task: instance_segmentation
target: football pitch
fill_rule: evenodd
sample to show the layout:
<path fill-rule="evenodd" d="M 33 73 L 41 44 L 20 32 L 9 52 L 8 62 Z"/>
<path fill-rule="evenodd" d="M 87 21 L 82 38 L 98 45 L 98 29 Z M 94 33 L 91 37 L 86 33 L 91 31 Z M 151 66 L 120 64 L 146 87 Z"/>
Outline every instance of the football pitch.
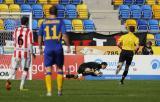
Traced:
<path fill-rule="evenodd" d="M 160 102 L 160 81 L 130 81 L 132 80 L 125 81 L 125 85 L 119 85 L 117 80 L 94 81 L 90 81 L 82 80 L 84 81 L 76 80 L 66 80 L 64 81 L 64 85 L 63 96 L 59 97 L 57 96 L 56 83 L 57 82 L 53 81 L 54 85 L 54 92 L 53 96 L 49 97 L 45 96 L 46 92 L 45 90 L 44 81 L 27 81 L 26 86 L 30 90 L 25 92 L 20 92 L 18 89 L 20 81 L 12 81 L 12 88 L 10 91 L 6 91 L 5 86 L 5 81 L 0 80 L 0 102 Z"/>

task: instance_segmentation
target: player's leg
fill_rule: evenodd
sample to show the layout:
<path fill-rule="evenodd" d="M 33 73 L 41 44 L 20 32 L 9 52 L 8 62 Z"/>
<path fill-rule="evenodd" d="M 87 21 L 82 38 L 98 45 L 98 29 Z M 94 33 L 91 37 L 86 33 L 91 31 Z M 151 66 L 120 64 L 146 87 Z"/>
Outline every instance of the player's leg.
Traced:
<path fill-rule="evenodd" d="M 48 51 L 45 51 L 44 56 L 45 71 L 45 81 L 47 92 L 47 94 L 45 95 L 50 96 L 52 95 L 52 66 L 54 63 L 53 64 L 54 60 L 54 57 L 51 56 L 55 56 L 52 54 L 55 54 L 51 51 L 52 52 Z"/>
<path fill-rule="evenodd" d="M 124 84 L 124 79 L 125 79 L 127 75 L 129 70 L 129 65 L 130 67 L 133 57 L 133 52 L 127 52 L 126 54 L 126 58 L 125 61 L 126 59 L 126 64 L 125 69 L 123 73 L 122 78 L 120 81 L 121 84 Z"/>
<path fill-rule="evenodd" d="M 29 62 L 31 62 L 31 58 L 24 59 L 24 57 L 21 61 L 21 65 L 23 70 L 21 77 L 20 88 L 21 91 L 25 91 L 29 90 L 24 88 L 24 87 L 26 79 L 28 74 L 29 68 L 31 63 Z"/>
<path fill-rule="evenodd" d="M 7 80 L 5 85 L 7 89 L 10 89 L 11 87 L 11 81 L 10 81 L 14 76 L 15 78 L 15 74 L 17 69 L 19 65 L 19 60 L 13 57 L 12 56 L 11 63 L 11 67 L 8 79 Z"/>
<path fill-rule="evenodd" d="M 62 95 L 63 81 L 63 70 L 64 58 L 63 49 L 62 49 L 58 51 L 56 51 L 56 58 L 55 62 L 56 60 L 57 70 L 57 84 L 58 92 L 58 96 L 61 96 Z"/>
<path fill-rule="evenodd" d="M 117 66 L 116 75 L 119 73 L 122 68 L 123 65 L 125 60 L 125 52 L 122 50 L 119 57 L 119 61 Z"/>

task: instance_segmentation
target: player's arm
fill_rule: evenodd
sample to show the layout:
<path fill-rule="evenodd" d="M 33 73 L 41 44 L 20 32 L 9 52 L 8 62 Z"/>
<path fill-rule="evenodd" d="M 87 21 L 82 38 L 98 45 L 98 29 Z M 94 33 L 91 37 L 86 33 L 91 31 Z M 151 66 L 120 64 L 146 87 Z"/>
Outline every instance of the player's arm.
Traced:
<path fill-rule="evenodd" d="M 30 43 L 29 42 L 30 46 L 30 52 L 32 55 L 34 59 L 36 56 L 33 52 L 33 33 L 34 32 L 30 31 L 28 39 Z"/>
<path fill-rule="evenodd" d="M 140 47 L 139 44 L 139 39 L 137 37 L 135 40 L 135 47 L 136 45 L 135 51 L 135 53 L 136 55 Z"/>
<path fill-rule="evenodd" d="M 71 52 L 69 39 L 68 35 L 64 34 L 63 35 L 63 40 L 64 40 L 67 47 L 67 53 L 70 53 Z"/>
<path fill-rule="evenodd" d="M 123 37 L 124 36 L 120 37 L 117 43 L 117 45 L 121 50 L 122 48 L 122 43 Z"/>

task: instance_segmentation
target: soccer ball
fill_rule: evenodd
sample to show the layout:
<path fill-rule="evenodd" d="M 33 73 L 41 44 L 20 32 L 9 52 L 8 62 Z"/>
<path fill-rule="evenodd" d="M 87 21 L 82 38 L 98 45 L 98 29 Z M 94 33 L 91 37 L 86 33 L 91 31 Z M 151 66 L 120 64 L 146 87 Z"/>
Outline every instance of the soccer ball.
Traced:
<path fill-rule="evenodd" d="M 8 91 L 11 90 L 11 82 L 9 81 L 7 81 L 5 85 L 7 91 L 8 89 Z"/>

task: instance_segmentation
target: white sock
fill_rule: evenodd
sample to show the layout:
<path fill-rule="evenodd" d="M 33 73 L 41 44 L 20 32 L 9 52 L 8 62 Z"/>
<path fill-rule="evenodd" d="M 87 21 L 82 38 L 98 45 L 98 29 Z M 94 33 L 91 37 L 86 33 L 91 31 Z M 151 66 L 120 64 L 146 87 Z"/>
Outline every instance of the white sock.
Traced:
<path fill-rule="evenodd" d="M 23 89 L 24 88 L 24 84 L 27 76 L 27 72 L 25 71 L 23 71 L 21 78 L 20 89 Z"/>
<path fill-rule="evenodd" d="M 10 73 L 8 79 L 8 80 L 12 79 L 15 75 L 16 69 L 10 69 Z"/>

